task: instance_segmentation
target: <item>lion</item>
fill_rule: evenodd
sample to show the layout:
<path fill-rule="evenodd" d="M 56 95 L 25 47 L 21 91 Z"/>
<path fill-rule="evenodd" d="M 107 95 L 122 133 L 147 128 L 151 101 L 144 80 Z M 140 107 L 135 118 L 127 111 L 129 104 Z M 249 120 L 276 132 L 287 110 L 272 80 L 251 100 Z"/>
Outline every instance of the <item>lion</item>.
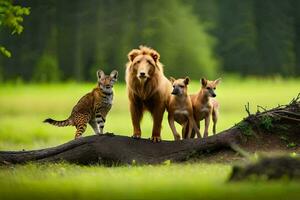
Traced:
<path fill-rule="evenodd" d="M 151 113 L 153 120 L 152 136 L 151 139 L 154 142 L 161 142 L 161 124 L 163 119 L 163 115 L 170 98 L 172 90 L 172 86 L 169 80 L 164 76 L 163 67 L 159 60 L 161 55 L 155 50 L 151 48 L 144 46 L 140 46 L 139 49 L 134 49 L 129 52 L 128 57 L 128 62 L 126 65 L 126 76 L 125 78 L 127 87 L 127 91 L 130 105 L 130 109 L 131 117 L 133 128 L 133 138 L 139 139 L 141 136 L 141 130 L 140 125 L 145 109 Z"/>

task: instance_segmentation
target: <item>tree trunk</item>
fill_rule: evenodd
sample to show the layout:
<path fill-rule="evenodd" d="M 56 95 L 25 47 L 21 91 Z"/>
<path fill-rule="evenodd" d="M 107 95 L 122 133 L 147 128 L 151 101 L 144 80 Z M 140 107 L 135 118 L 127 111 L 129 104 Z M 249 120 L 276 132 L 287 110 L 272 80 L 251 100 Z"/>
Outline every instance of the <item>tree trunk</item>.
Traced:
<path fill-rule="evenodd" d="M 231 128 L 216 135 L 201 139 L 191 139 L 179 141 L 163 141 L 159 143 L 153 143 L 149 140 L 143 139 L 136 140 L 129 137 L 115 135 L 110 133 L 99 136 L 90 136 L 71 141 L 56 147 L 31 151 L 0 151 L 0 163 L 5 164 L 11 164 L 24 163 L 32 161 L 43 162 L 54 162 L 65 161 L 70 163 L 85 164 L 103 164 L 107 165 L 132 164 L 157 164 L 169 160 L 173 162 L 181 162 L 193 159 L 201 159 L 213 154 L 215 155 L 230 151 L 237 151 L 242 154 L 245 151 L 249 152 L 264 151 L 272 151 L 299 152 L 300 136 L 300 95 L 288 105 L 279 107 L 269 110 L 259 111 L 255 114 L 250 114 L 246 107 L 249 116 Z"/>

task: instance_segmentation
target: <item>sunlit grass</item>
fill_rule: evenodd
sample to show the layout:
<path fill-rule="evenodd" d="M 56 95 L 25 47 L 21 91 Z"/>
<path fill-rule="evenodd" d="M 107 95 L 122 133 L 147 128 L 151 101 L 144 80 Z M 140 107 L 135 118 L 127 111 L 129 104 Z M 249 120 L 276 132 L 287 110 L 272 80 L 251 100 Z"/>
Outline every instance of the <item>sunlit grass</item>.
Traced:
<path fill-rule="evenodd" d="M 228 183 L 227 179 L 230 172 L 230 166 L 222 164 L 201 164 L 193 163 L 191 164 L 176 164 L 153 166 L 128 166 L 109 168 L 101 166 L 81 166 L 65 164 L 49 164 L 43 165 L 31 164 L 9 168 L 0 168 L 0 189 L 1 199 L 30 199 L 34 198 L 43 199 L 146 199 L 222 199 L 226 198 L 235 199 L 285 199 L 298 198 L 300 186 L 298 182 L 256 182 L 234 183 Z"/>

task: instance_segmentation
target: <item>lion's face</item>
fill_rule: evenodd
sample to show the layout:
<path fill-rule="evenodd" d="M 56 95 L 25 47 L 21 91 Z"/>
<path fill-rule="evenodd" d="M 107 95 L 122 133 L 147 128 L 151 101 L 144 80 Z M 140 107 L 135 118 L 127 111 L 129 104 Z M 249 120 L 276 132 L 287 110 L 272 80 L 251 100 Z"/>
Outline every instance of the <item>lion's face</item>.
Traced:
<path fill-rule="evenodd" d="M 143 82 L 152 77 L 155 72 L 156 68 L 156 65 L 154 61 L 151 56 L 147 55 L 140 55 L 136 57 L 133 62 L 132 65 L 133 70 L 137 78 L 142 82 Z"/>
<path fill-rule="evenodd" d="M 140 82 L 144 82 L 151 78 L 155 74 L 156 70 L 160 70 L 157 64 L 158 58 L 159 60 L 159 55 L 156 51 L 152 50 L 149 49 L 148 52 L 146 52 L 142 50 L 134 49 L 128 54 L 129 62 L 130 60 L 129 70 L 132 75 L 137 78 Z"/>

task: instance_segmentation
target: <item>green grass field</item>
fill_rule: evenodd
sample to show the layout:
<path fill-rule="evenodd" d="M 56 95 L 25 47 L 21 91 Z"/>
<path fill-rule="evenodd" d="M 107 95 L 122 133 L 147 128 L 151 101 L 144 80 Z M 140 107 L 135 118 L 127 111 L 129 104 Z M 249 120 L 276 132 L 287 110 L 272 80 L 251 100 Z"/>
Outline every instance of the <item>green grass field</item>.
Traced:
<path fill-rule="evenodd" d="M 294 199 L 300 198 L 300 183 L 285 180 L 274 182 L 258 182 L 226 183 L 227 178 L 231 170 L 231 164 L 202 163 L 170 164 L 154 166 L 127 166 L 108 168 L 101 166 L 75 166 L 77 165 L 61 164 L 48 164 L 42 165 L 30 164 L 22 166 L 0 167 L 0 199 L 30 199 L 34 198 L 45 199 L 143 199 L 197 199 L 201 198 L 206 199 Z M 69 115 L 72 108 L 81 96 L 90 91 L 96 84 L 81 84 L 70 83 L 66 84 L 42 85 L 0 85 L 0 150 L 15 150 L 44 148 L 57 145 L 73 139 L 75 131 L 74 127 L 61 128 L 41 123 L 45 118 L 64 119 Z M 300 80 L 292 79 L 287 80 L 279 79 L 239 79 L 225 78 L 216 91 L 218 99 L 221 105 L 220 116 L 217 131 L 225 130 L 241 120 L 246 114 L 243 106 L 249 102 L 252 113 L 256 111 L 256 104 L 268 108 L 287 103 L 300 92 L 299 88 Z M 132 130 L 125 85 L 118 83 L 115 88 L 114 105 L 108 116 L 106 124 L 105 131 L 128 136 L 132 135 Z M 150 137 L 152 122 L 150 116 L 146 114 L 142 123 L 143 137 Z M 163 123 L 162 138 L 166 140 L 174 140 L 167 123 L 166 114 Z M 189 88 L 190 94 L 198 91 L 200 84 L 194 81 Z M 93 130 L 89 127 L 84 135 L 91 135 Z"/>

